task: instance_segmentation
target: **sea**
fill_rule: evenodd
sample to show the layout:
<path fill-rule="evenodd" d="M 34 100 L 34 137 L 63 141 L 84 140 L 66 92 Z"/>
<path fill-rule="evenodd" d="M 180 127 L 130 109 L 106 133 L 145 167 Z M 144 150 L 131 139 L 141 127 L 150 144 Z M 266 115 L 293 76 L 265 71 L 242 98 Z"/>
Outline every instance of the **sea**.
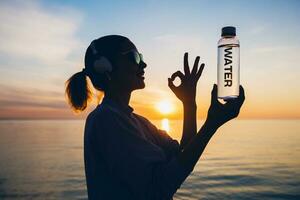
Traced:
<path fill-rule="evenodd" d="M 193 171 L 174 195 L 174 200 L 272 200 L 300 200 L 300 120 L 243 120 L 235 119 L 222 126 L 212 138 Z M 85 120 L 0 120 L 0 199 L 25 200 L 37 199 L 46 200 L 56 199 L 72 200 L 87 199 L 87 194 L 84 170 L 83 153 L 83 135 Z M 182 134 L 182 120 L 151 120 L 159 128 L 167 130 L 170 136 L 179 141 Z M 202 125 L 203 121 L 197 121 L 198 130 Z"/>

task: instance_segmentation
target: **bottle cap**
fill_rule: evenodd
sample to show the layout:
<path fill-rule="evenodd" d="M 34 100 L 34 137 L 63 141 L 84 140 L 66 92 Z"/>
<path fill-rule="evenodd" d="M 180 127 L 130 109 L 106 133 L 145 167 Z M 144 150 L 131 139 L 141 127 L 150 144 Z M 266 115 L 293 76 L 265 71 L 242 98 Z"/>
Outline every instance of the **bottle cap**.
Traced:
<path fill-rule="evenodd" d="M 232 26 L 227 26 L 222 28 L 222 32 L 221 36 L 236 36 L 236 28 Z"/>

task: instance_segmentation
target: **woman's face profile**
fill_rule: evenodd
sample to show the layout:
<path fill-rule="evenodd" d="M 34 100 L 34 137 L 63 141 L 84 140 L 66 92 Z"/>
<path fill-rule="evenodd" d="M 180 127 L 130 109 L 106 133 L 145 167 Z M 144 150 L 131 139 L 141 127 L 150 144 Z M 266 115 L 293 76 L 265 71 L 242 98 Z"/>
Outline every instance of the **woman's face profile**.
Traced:
<path fill-rule="evenodd" d="M 132 91 L 136 89 L 141 89 L 145 87 L 144 76 L 144 69 L 147 65 L 141 59 L 139 63 L 136 62 L 135 57 L 136 56 L 138 56 L 138 51 L 134 44 L 130 41 L 129 40 L 122 43 L 121 46 L 120 50 L 117 54 L 116 59 L 114 63 L 116 66 L 117 64 L 116 69 L 112 74 L 111 78 L 111 82 L 119 88 L 126 91 Z"/>

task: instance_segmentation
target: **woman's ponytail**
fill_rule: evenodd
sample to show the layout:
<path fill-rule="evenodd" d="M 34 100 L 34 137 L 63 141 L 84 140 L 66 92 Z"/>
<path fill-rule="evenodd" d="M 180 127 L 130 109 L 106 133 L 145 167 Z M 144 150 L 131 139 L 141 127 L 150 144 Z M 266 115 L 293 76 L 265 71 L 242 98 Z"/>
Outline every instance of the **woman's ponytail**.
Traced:
<path fill-rule="evenodd" d="M 85 110 L 88 104 L 88 103 L 92 98 L 92 93 L 90 89 L 88 81 L 84 69 L 83 71 L 76 73 L 72 76 L 66 81 L 66 86 L 65 93 L 67 97 L 67 100 L 72 109 L 77 113 L 78 112 Z"/>

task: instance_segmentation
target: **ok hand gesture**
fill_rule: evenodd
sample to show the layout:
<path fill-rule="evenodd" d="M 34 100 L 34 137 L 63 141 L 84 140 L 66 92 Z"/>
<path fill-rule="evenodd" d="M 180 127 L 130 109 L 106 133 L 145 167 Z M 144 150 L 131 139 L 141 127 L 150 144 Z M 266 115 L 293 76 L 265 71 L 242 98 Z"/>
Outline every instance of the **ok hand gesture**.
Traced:
<path fill-rule="evenodd" d="M 189 67 L 188 60 L 188 55 L 187 51 L 184 55 L 184 75 L 181 71 L 177 71 L 169 78 L 168 79 L 168 85 L 169 87 L 177 97 L 181 100 L 183 104 L 191 103 L 195 103 L 196 93 L 196 89 L 197 83 L 201 75 L 205 65 L 204 63 L 201 64 L 199 69 L 198 71 L 198 66 L 200 58 L 199 56 L 196 57 L 192 71 L 191 72 Z M 173 82 L 174 81 L 176 77 L 180 77 L 181 83 L 179 86 L 175 86 Z"/>

